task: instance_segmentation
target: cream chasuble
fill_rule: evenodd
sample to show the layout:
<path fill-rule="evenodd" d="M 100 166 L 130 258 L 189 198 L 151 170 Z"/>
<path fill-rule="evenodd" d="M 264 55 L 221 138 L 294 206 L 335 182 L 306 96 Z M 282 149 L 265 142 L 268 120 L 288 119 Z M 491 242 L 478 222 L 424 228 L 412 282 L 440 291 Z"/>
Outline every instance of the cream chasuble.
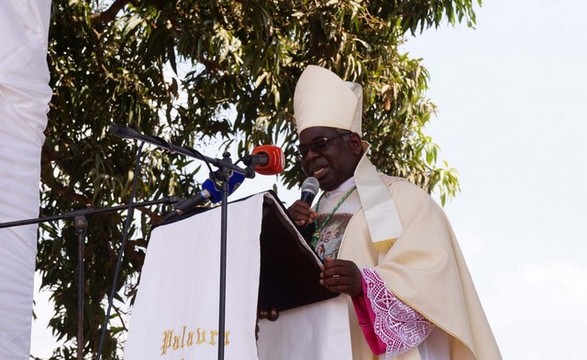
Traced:
<path fill-rule="evenodd" d="M 340 247 L 338 258 L 354 261 L 359 268 L 369 268 L 376 272 L 395 296 L 420 313 L 436 326 L 426 340 L 417 347 L 392 359 L 399 360 L 500 360 L 501 356 L 477 295 L 469 273 L 449 223 L 440 207 L 422 189 L 405 180 L 380 174 L 364 155 L 355 172 L 355 179 L 362 207 L 350 220 Z M 273 344 L 281 352 L 279 357 L 259 357 L 263 359 L 289 359 L 284 354 L 290 354 L 290 359 L 297 359 L 294 349 L 304 349 L 310 359 L 345 359 L 362 360 L 385 359 L 384 355 L 373 355 L 359 326 L 351 298 L 345 295 L 308 306 L 323 309 L 319 311 L 305 311 L 306 306 L 283 313 L 277 322 L 261 325 L 260 342 Z M 322 332 L 322 343 L 337 345 L 333 349 L 348 349 L 348 342 L 342 341 L 345 337 L 329 338 L 332 334 L 341 335 L 337 332 L 330 333 L 327 329 L 333 323 L 340 325 L 341 319 L 348 319 L 351 336 L 352 356 L 342 356 L 324 352 L 324 346 L 317 352 L 313 352 L 316 336 L 307 337 L 308 333 Z M 341 299 L 345 299 L 347 312 L 344 316 L 331 317 Z"/>

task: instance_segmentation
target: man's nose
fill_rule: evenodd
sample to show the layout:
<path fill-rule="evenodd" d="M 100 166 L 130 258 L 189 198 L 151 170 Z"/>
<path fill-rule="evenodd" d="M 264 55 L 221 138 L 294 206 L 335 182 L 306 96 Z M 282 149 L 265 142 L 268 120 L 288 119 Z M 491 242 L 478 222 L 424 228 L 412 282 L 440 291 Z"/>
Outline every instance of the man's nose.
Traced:
<path fill-rule="evenodd" d="M 310 147 L 307 152 L 305 158 L 304 156 L 304 160 L 307 160 L 315 158 L 321 155 L 319 151 L 314 150 L 312 147 Z"/>

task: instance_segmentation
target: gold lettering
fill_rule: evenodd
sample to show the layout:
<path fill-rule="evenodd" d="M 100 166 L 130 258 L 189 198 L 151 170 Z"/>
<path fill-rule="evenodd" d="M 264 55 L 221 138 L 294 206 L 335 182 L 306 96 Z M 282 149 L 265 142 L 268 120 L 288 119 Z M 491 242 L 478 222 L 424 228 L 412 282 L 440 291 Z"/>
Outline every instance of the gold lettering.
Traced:
<path fill-rule="evenodd" d="M 178 350 L 180 347 L 180 336 L 174 336 L 173 338 L 173 342 L 172 349 L 174 350 Z"/>
<path fill-rule="evenodd" d="M 167 351 L 171 346 L 171 340 L 173 336 L 173 330 L 167 330 L 163 332 L 163 340 L 161 348 L 161 355 L 166 355 Z"/>
<path fill-rule="evenodd" d="M 199 345 L 206 342 L 206 330 L 202 330 L 198 327 L 196 330 L 197 334 L 197 338 L 196 343 Z"/>
<path fill-rule="evenodd" d="M 181 348 L 184 348 L 185 342 L 185 336 L 186 330 L 186 326 L 184 325 L 182 330 L 181 343 Z"/>
<path fill-rule="evenodd" d="M 218 331 L 214 330 L 211 330 L 210 332 L 211 338 L 209 344 L 212 345 L 216 345 L 216 338 L 218 334 Z"/>
<path fill-rule="evenodd" d="M 194 345 L 194 331 L 189 331 L 191 332 L 188 332 L 187 346 L 190 347 Z"/>
<path fill-rule="evenodd" d="M 195 345 L 201 345 L 207 343 L 210 345 L 215 346 L 219 340 L 219 334 L 217 330 L 206 330 L 199 327 L 193 330 L 188 329 L 187 325 L 183 325 L 181 334 L 177 333 L 173 329 L 169 329 L 162 332 L 161 355 L 166 355 L 171 351 L 175 351 L 187 347 L 191 347 Z M 224 344 L 229 346 L 231 332 L 227 329 L 224 334 Z"/>

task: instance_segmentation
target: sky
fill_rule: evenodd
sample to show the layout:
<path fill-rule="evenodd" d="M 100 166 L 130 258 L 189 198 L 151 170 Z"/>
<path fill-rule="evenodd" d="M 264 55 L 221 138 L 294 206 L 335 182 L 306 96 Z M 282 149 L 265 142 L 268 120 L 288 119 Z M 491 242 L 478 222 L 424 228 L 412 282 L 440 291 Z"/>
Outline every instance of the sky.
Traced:
<path fill-rule="evenodd" d="M 413 57 L 420 58 L 431 74 L 428 96 L 438 107 L 438 113 L 427 128 L 427 132 L 441 148 L 440 156 L 459 171 L 462 192 L 444 207 L 458 238 L 504 359 L 586 359 L 585 353 L 576 346 L 587 339 L 587 238 L 584 227 L 587 222 L 587 124 L 584 107 L 587 103 L 587 23 L 583 19 L 587 5 L 577 0 L 561 2 L 519 0 L 515 1 L 486 1 L 478 11 L 476 30 L 464 26 L 444 27 L 408 40 L 405 47 Z"/>
<path fill-rule="evenodd" d="M 425 130 L 441 148 L 439 158 L 458 170 L 462 191 L 444 207 L 458 239 L 504 360 L 530 360 L 553 359 L 577 360 L 587 358 L 579 346 L 587 337 L 587 238 L 584 228 L 587 222 L 587 122 L 584 107 L 587 103 L 587 23 L 584 19 L 587 4 L 577 0 L 558 2 L 540 0 L 486 1 L 477 11 L 477 24 L 475 30 L 462 25 L 453 27 L 445 25 L 408 39 L 404 47 L 413 57 L 420 58 L 430 74 L 428 97 L 437 105 L 439 111 Z M 41 314 L 40 320 L 35 322 L 32 343 L 32 354 L 50 353 L 52 341 L 43 329 L 50 314 Z M 259 176 L 244 183 L 230 199 L 236 199 L 271 187 L 275 177 Z M 296 190 L 280 193 L 281 199 L 290 203 L 300 195 Z M 46 294 L 35 294 L 38 309 L 46 302 Z"/>

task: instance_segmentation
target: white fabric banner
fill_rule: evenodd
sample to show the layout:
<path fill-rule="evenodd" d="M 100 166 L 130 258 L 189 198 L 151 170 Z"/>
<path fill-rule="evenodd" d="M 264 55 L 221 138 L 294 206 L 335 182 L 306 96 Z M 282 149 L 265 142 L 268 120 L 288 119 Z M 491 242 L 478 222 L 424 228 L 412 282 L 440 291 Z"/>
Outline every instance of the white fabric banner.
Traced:
<path fill-rule="evenodd" d="M 352 359 L 352 353 L 348 314 L 348 304 L 345 296 L 339 296 L 331 299 L 281 312 L 277 321 L 272 322 L 264 319 L 259 322 L 260 331 L 258 344 L 259 352 L 259 358 L 263 360 L 295 360 L 306 359 L 319 360 L 342 359 Z"/>
<path fill-rule="evenodd" d="M 48 103 L 52 94 L 49 85 L 49 73 L 46 61 L 51 0 L 1 0 L 0 6 L 0 223 L 9 222 L 37 217 L 39 206 L 40 155 L 44 137 L 43 132 L 47 123 Z M 29 358 L 37 232 L 36 225 L 0 229 L 0 360 L 24 360 Z"/>
<path fill-rule="evenodd" d="M 221 209 L 219 207 L 174 223 L 158 227 L 153 230 L 141 276 L 137 298 L 132 313 L 131 323 L 125 350 L 125 360 L 159 359 L 215 359 L 218 355 L 219 270 Z M 263 203 L 263 195 L 259 194 L 245 200 L 229 204 L 227 242 L 227 265 L 225 359 L 244 360 L 257 358 L 255 332 L 260 264 L 260 238 Z"/>

